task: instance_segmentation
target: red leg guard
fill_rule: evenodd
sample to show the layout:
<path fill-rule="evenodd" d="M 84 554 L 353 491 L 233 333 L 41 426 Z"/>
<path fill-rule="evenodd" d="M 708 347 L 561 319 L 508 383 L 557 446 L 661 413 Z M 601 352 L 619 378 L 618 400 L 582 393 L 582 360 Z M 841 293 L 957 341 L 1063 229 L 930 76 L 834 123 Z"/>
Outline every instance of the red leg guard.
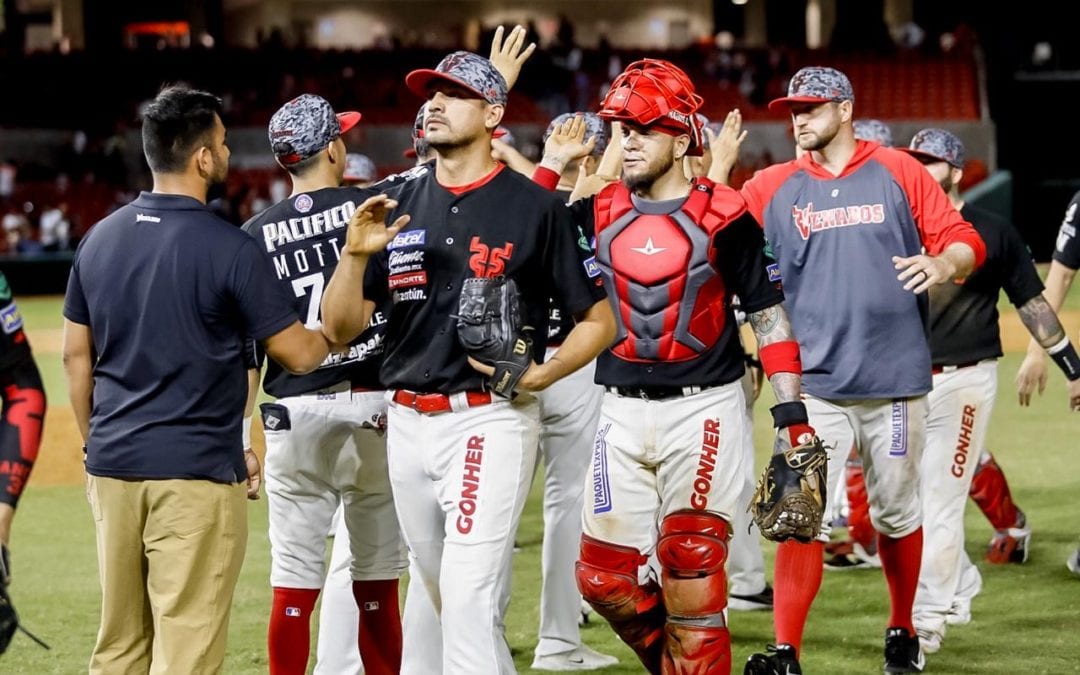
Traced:
<path fill-rule="evenodd" d="M 613 544 L 582 535 L 580 558 L 576 565 L 576 579 L 580 592 L 600 616 L 604 617 L 623 641 L 634 650 L 648 672 L 657 675 L 661 672 L 661 662 L 665 614 L 657 583 L 651 581 L 643 585 L 638 582 L 638 569 L 648 560 L 637 549 Z"/>
<path fill-rule="evenodd" d="M 718 516 L 707 512 L 685 510 L 669 514 L 661 523 L 657 554 L 662 567 L 663 600 L 669 616 L 666 624 L 663 675 L 729 675 L 731 668 L 730 638 L 723 612 L 727 604 L 726 576 L 724 566 L 727 556 L 727 541 L 730 535 L 728 523 Z"/>
<path fill-rule="evenodd" d="M 854 450 L 846 463 L 845 468 L 846 486 L 849 505 L 848 526 L 848 532 L 851 539 L 862 546 L 869 554 L 877 551 L 877 536 L 870 519 L 868 497 L 864 475 L 862 461 Z"/>
<path fill-rule="evenodd" d="M 1005 475 L 990 453 L 984 450 L 974 474 L 969 494 L 996 531 L 1020 526 L 1020 511 L 1013 502 L 1010 489 Z"/>

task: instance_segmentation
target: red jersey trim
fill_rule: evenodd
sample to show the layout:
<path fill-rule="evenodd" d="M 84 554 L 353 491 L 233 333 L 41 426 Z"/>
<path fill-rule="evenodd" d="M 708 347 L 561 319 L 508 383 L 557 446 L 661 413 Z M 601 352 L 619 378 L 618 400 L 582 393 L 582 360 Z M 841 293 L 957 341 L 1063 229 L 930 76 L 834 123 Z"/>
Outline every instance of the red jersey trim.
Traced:
<path fill-rule="evenodd" d="M 474 182 L 460 186 L 447 186 L 439 183 L 440 186 L 456 196 L 460 196 L 466 193 L 479 188 L 485 185 L 495 178 L 500 172 L 506 168 L 505 164 L 498 163 L 493 171 Z"/>

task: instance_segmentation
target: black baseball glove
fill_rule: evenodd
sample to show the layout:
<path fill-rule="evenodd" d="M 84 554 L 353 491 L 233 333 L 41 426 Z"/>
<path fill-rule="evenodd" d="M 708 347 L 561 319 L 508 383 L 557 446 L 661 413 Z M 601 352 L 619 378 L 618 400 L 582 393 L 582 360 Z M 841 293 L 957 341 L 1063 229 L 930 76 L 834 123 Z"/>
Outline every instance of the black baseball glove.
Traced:
<path fill-rule="evenodd" d="M 826 498 L 827 464 L 827 450 L 819 439 L 814 435 L 809 441 L 772 456 L 759 481 L 749 509 L 755 522 L 765 538 L 774 541 L 783 541 L 793 538 L 802 542 L 812 542 L 820 533 Z"/>
<path fill-rule="evenodd" d="M 510 398 L 524 373 L 532 363 L 532 348 L 531 327 L 524 325 L 524 315 L 515 281 L 502 276 L 491 278 L 472 278 L 465 280 L 460 294 L 458 315 L 455 315 L 459 342 L 471 357 L 495 369 L 488 382 L 489 389 L 499 396 Z"/>
<path fill-rule="evenodd" d="M 20 625 L 18 617 L 7 591 L 10 578 L 10 560 L 7 546 L 0 545 L 0 656 L 6 651 L 16 631 L 20 629 L 46 650 L 50 647 Z"/>

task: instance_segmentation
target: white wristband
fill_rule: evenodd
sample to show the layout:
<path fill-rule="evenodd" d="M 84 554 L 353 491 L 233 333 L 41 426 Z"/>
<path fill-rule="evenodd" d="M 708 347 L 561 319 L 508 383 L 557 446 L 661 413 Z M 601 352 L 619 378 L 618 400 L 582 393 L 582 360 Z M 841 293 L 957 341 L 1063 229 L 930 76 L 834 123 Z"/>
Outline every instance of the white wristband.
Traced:
<path fill-rule="evenodd" d="M 243 417 L 242 426 L 242 435 L 243 449 L 246 450 L 251 449 L 251 434 L 252 416 Z"/>

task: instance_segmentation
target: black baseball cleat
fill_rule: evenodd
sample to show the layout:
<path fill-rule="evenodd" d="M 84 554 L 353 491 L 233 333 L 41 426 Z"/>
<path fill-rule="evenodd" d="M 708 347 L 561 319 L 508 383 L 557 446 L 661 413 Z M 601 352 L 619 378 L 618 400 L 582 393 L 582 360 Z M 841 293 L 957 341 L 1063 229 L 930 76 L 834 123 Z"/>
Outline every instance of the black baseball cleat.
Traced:
<path fill-rule="evenodd" d="M 732 610 L 737 611 L 749 611 L 772 610 L 774 603 L 774 595 L 773 588 L 767 583 L 761 592 L 754 594 L 744 595 L 730 594 L 729 597 L 728 607 Z"/>
<path fill-rule="evenodd" d="M 788 644 L 767 645 L 766 652 L 753 654 L 748 660 L 744 669 L 744 675 L 802 675 L 801 667 L 796 656 L 796 651 L 794 647 Z"/>
<path fill-rule="evenodd" d="M 885 647 L 884 652 L 885 656 L 884 673 L 905 673 L 922 672 L 925 666 L 925 658 L 917 635 L 909 634 L 905 628 L 899 627 L 891 627 L 886 630 Z"/>

